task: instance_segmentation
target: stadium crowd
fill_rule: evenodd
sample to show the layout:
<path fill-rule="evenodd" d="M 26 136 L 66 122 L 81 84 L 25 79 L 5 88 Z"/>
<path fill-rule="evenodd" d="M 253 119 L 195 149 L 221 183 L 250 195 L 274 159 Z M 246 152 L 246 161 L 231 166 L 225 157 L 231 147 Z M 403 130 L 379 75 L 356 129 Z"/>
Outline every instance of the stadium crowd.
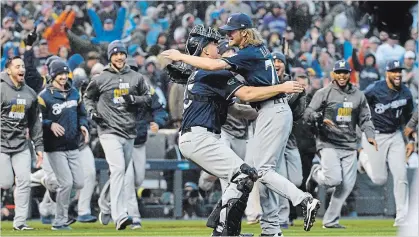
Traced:
<path fill-rule="evenodd" d="M 242 12 L 250 16 L 271 52 L 280 52 L 286 55 L 286 73 L 292 77 L 303 74 L 307 76 L 306 93 L 309 101 L 316 91 L 330 84 L 336 61 L 343 59 L 349 63 L 351 69 L 350 82 L 363 91 L 370 85 L 379 80 L 385 80 L 387 61 L 399 60 L 404 68 L 402 72 L 402 81 L 409 89 L 412 95 L 415 109 L 418 102 L 418 64 L 417 55 L 419 50 L 417 6 L 412 7 L 411 12 L 414 17 L 409 36 L 401 38 L 400 34 L 381 29 L 369 24 L 371 19 L 360 11 L 358 1 L 329 2 L 315 1 L 281 1 L 271 2 L 255 1 L 247 2 L 236 0 L 201 2 L 197 1 L 154 2 L 142 1 L 79 1 L 73 2 L 45 0 L 21 1 L 2 1 L 1 16 L 1 72 L 5 69 L 10 58 L 22 56 L 26 69 L 25 82 L 38 94 L 47 86 L 51 73 L 48 69 L 48 59 L 53 55 L 57 56 L 69 66 L 68 71 L 76 88 L 86 88 L 92 77 L 101 73 L 110 61 L 108 47 L 111 42 L 119 40 L 126 46 L 128 56 L 127 64 L 137 69 L 153 89 L 161 107 L 158 115 L 148 119 L 144 126 L 154 131 L 160 128 L 179 128 L 182 120 L 183 104 L 185 86 L 171 82 L 164 68 L 171 62 L 160 54 L 167 49 L 176 49 L 185 53 L 185 43 L 194 25 L 203 24 L 217 29 L 226 23 L 232 13 Z M 305 190 L 305 184 L 312 166 L 312 161 L 316 154 L 315 134 L 308 134 L 303 125 L 294 131 L 303 167 L 302 189 Z M 28 36 L 36 32 L 38 39 L 33 45 L 26 45 Z M 95 157 L 104 157 L 103 150 L 91 148 Z M 197 184 L 199 180 L 191 180 Z M 90 134 L 95 135 L 94 129 Z"/>

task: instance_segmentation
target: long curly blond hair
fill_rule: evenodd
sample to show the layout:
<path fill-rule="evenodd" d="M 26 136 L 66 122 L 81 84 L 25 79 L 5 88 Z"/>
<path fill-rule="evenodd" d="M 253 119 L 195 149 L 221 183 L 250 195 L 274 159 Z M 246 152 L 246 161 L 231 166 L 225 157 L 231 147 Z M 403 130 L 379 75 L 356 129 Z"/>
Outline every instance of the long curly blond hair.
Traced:
<path fill-rule="evenodd" d="M 254 28 L 248 28 L 240 31 L 240 34 L 244 35 L 245 40 L 240 46 L 240 48 L 243 48 L 248 46 L 249 45 L 259 46 L 259 45 L 263 44 L 263 39 L 260 33 Z"/>

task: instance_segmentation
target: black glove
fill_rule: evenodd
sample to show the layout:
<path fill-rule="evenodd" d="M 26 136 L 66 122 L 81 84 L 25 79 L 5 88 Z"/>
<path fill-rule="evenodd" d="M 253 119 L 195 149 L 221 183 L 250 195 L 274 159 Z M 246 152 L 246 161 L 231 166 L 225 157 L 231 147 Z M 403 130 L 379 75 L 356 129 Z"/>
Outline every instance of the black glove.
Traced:
<path fill-rule="evenodd" d="M 135 102 L 135 97 L 133 95 L 125 94 L 127 95 L 122 95 L 122 96 L 126 103 L 131 105 L 135 104 L 136 100 Z"/>
<path fill-rule="evenodd" d="M 240 167 L 241 174 L 242 173 L 248 175 L 250 179 L 254 182 L 256 182 L 259 177 L 258 178 L 258 173 L 256 169 L 252 167 L 251 167 L 245 163 L 243 163 Z"/>
<path fill-rule="evenodd" d="M 35 29 L 30 33 L 29 33 L 27 37 L 24 41 L 25 45 L 28 46 L 32 46 L 35 41 L 37 40 L 38 36 L 38 34 L 36 32 L 36 26 Z"/>
<path fill-rule="evenodd" d="M 99 125 L 103 123 L 104 121 L 104 119 L 96 112 L 91 112 L 90 114 L 90 118 L 94 121 Z"/>
<path fill-rule="evenodd" d="M 184 66 L 184 64 L 176 65 L 172 64 L 168 64 L 165 69 L 171 81 L 175 83 L 182 84 L 187 84 L 188 79 L 192 73 L 192 70 Z"/>

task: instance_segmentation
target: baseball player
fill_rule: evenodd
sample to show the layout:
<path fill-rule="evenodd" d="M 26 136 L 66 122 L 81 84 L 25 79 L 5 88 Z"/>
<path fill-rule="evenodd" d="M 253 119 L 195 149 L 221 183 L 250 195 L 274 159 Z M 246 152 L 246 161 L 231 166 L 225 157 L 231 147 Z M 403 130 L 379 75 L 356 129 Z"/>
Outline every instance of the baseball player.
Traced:
<path fill-rule="evenodd" d="M 377 144 L 374 138 L 374 129 L 367 101 L 363 93 L 349 82 L 351 69 L 348 63 L 344 60 L 340 60 L 335 63 L 332 74 L 333 81 L 328 86 L 317 91 L 314 95 L 312 100 L 304 114 L 304 120 L 309 123 L 313 124 L 318 121 L 324 125 L 319 128 L 319 134 L 317 138 L 317 149 L 321 156 L 321 163 L 313 166 L 306 183 L 307 190 L 311 190 L 315 183 L 335 188 L 332 195 L 330 203 L 323 218 L 323 228 L 346 228 L 339 224 L 339 220 L 342 206 L 352 190 L 355 184 L 357 173 L 357 146 L 356 125 L 358 125 L 365 134 L 369 143 L 376 147 Z"/>
<path fill-rule="evenodd" d="M 359 161 L 359 169 L 361 172 L 365 171 L 373 182 L 378 185 L 382 185 L 386 183 L 387 179 L 387 164 L 393 177 L 394 183 L 394 194 L 396 205 L 396 216 L 394 226 L 404 225 L 407 220 L 407 209 L 408 193 L 407 172 L 405 158 L 405 145 L 401 131 L 402 121 L 409 121 L 412 114 L 413 106 L 413 102 L 411 93 L 407 87 L 402 83 L 402 70 L 404 69 L 400 61 L 396 60 L 390 60 L 386 66 L 386 80 L 376 82 L 368 87 L 365 91 L 366 98 L 371 109 L 372 119 L 375 129 L 376 137 L 378 145 L 378 151 L 370 146 L 363 135 L 362 142 L 363 152 L 360 156 Z M 410 142 L 407 146 L 413 149 L 414 144 Z"/>
<path fill-rule="evenodd" d="M 28 86 L 24 83 L 25 67 L 23 60 L 18 56 L 8 60 L 5 66 L 6 70 L 0 73 L 1 107 L 1 142 L 0 165 L 0 188 L 5 189 L 12 188 L 14 181 L 16 186 L 14 192 L 15 214 L 13 222 L 13 226 L 14 230 L 34 230 L 26 224 L 30 194 L 31 155 L 28 146 L 27 135 L 28 129 L 30 139 L 34 142 L 37 158 L 37 168 L 41 165 L 43 158 L 43 149 L 42 126 L 39 119 L 39 111 L 36 93 Z"/>
<path fill-rule="evenodd" d="M 96 184 L 96 172 L 94 156 L 90 147 L 90 146 L 83 141 L 83 138 L 81 138 L 79 144 L 80 158 L 82 163 L 84 176 L 84 186 L 79 192 L 78 203 L 77 207 L 78 211 L 78 216 L 76 220 L 82 223 L 92 223 L 97 221 L 97 217 L 91 214 L 91 201 L 92 197 Z M 82 98 L 83 98 L 85 87 L 88 83 L 87 78 L 80 78 L 75 74 L 71 84 L 78 90 Z M 89 126 L 91 123 L 88 118 Z"/>
<path fill-rule="evenodd" d="M 302 167 L 300 155 L 298 149 L 295 135 L 291 132 L 285 149 L 284 158 L 277 163 L 277 172 L 292 182 L 297 187 L 301 186 L 303 177 L 302 174 Z M 276 194 L 273 198 L 279 208 L 278 215 L 279 226 L 284 229 L 288 229 L 288 223 L 291 218 L 290 217 L 290 205 L 288 200 Z M 293 115 L 293 120 L 295 121 L 301 118 L 306 106 L 305 99 L 305 93 L 300 94 L 291 94 L 287 95 L 289 104 L 292 109 Z M 279 52 L 274 52 L 272 55 L 274 60 L 274 64 L 280 83 L 291 79 L 291 77 L 285 73 L 285 68 L 287 64 L 285 55 Z M 277 223 L 273 225 L 277 225 Z"/>
<path fill-rule="evenodd" d="M 226 189 L 221 200 L 211 214 L 207 223 L 208 227 L 214 228 L 213 235 L 239 235 L 241 220 L 249 194 L 257 177 L 256 170 L 245 163 L 228 147 L 220 141 L 221 125 L 225 122 L 227 110 L 233 113 L 238 112 L 234 105 L 229 107 L 231 98 L 235 96 L 243 101 L 263 101 L 280 93 L 293 92 L 301 92 L 302 88 L 295 82 L 289 82 L 279 85 L 260 87 L 242 86 L 230 71 L 224 70 L 213 71 L 197 70 L 189 77 L 185 94 L 183 119 L 180 131 L 179 147 L 183 155 L 197 164 L 205 170 L 221 179 L 225 179 L 230 183 Z M 210 28 L 206 30 L 201 26 L 196 26 L 191 32 L 186 47 L 188 53 L 195 56 L 189 56 L 194 59 L 207 62 L 217 61 L 218 54 L 216 41 L 220 38 L 219 33 Z M 175 60 L 182 58 L 180 52 L 176 55 L 166 51 L 165 55 Z"/>
<path fill-rule="evenodd" d="M 301 204 L 304 212 L 304 230 L 309 231 L 314 223 L 316 214 L 320 206 L 319 200 L 313 199 L 311 195 L 300 190 L 288 180 L 275 171 L 276 165 L 284 153 L 286 142 L 291 131 L 292 123 L 292 114 L 284 94 L 280 94 L 273 97 L 267 98 L 260 102 L 251 103 L 259 111 L 254 136 L 249 143 L 247 155 L 252 161 L 259 173 L 261 186 L 259 186 L 263 216 L 261 220 L 262 235 L 275 235 L 280 233 L 279 226 L 272 228 L 268 222 L 272 219 L 272 215 L 277 215 L 275 204 L 269 194 L 271 190 L 291 200 L 294 206 Z M 162 52 L 163 56 L 175 61 L 180 61 L 205 70 L 218 70 L 227 69 L 238 73 L 243 76 L 248 84 L 256 87 L 275 85 L 279 82 L 273 63 L 272 56 L 264 44 L 259 32 L 253 28 L 252 20 L 247 14 L 237 13 L 229 17 L 226 25 L 220 28 L 228 33 L 230 46 L 236 46 L 240 48 L 236 55 L 220 59 L 206 58 L 200 58 L 195 56 L 182 54 L 176 50 L 169 50 Z"/>
<path fill-rule="evenodd" d="M 248 119 L 227 114 L 227 119 L 221 129 L 221 136 L 220 140 L 233 150 L 241 159 L 245 160 L 246 149 L 249 130 L 248 121 L 252 121 L 256 119 L 258 115 L 257 111 L 250 107 L 246 107 L 242 106 L 243 110 L 243 113 Z M 245 212 L 248 224 L 255 224 L 259 222 L 262 214 L 260 205 L 258 188 L 253 188 L 249 196 L 249 198 Z M 199 189 L 202 196 L 205 196 L 205 193 L 211 189 L 218 178 L 202 170 L 199 180 Z M 221 41 L 218 46 L 218 50 L 221 57 L 225 57 L 233 55 L 235 52 L 235 48 L 229 46 L 227 41 Z M 221 179 L 220 181 L 222 192 L 224 192 L 228 183 Z M 257 181 L 254 186 L 258 185 Z"/>
<path fill-rule="evenodd" d="M 168 114 L 159 102 L 159 98 L 152 87 L 150 87 L 150 92 L 152 100 L 151 107 L 150 109 L 145 108 L 141 109 L 141 113 L 138 115 L 137 130 L 137 136 L 134 142 L 134 146 L 132 154 L 132 160 L 126 173 L 124 187 L 127 194 L 127 200 L 126 204 L 129 216 L 131 216 L 133 220 L 133 224 L 131 225 L 131 229 L 138 229 L 142 228 L 141 221 L 141 217 L 138 206 L 136 195 L 135 187 L 140 187 L 144 181 L 146 169 L 146 149 L 145 145 L 147 138 L 148 122 L 151 132 L 157 133 L 160 127 L 166 126 L 168 119 Z M 109 180 L 103 187 L 99 200 L 99 206 L 102 213 L 110 213 L 111 208 L 110 205 Z M 111 221 L 110 215 L 102 215 L 100 219 L 101 224 L 106 225 Z M 138 70 L 135 66 L 130 65 L 134 72 Z"/>
<path fill-rule="evenodd" d="M 51 84 L 40 93 L 38 97 L 38 102 L 41 108 L 42 113 L 43 135 L 46 155 L 57 180 L 58 185 L 56 197 L 56 209 L 55 218 L 52 225 L 52 230 L 69 230 L 72 228 L 67 225 L 68 219 L 68 210 L 72 188 L 81 189 L 84 184 L 84 179 L 83 170 L 78 148 L 81 133 L 84 138 L 84 142 L 88 143 L 89 139 L 87 118 L 85 109 L 78 91 L 68 83 L 68 78 L 69 68 L 67 64 L 59 59 L 51 63 L 50 68 Z"/>
<path fill-rule="evenodd" d="M 418 229 L 418 222 L 419 224 L 418 217 L 418 202 L 419 196 L 418 192 L 419 182 L 419 175 L 416 170 L 415 178 L 411 187 L 413 189 L 410 195 L 409 211 L 406 225 L 401 226 L 398 236 L 419 236 Z M 414 139 L 417 143 L 417 134 L 418 116 L 418 112 L 419 111 L 415 110 L 404 131 L 404 135 L 409 138 Z M 407 157 L 409 157 L 411 152 L 408 149 L 407 153 Z"/>
<path fill-rule="evenodd" d="M 123 187 L 127 168 L 128 168 L 132 157 L 132 152 L 136 135 L 136 130 L 138 111 L 138 107 L 142 106 L 147 107 L 151 105 L 151 98 L 148 86 L 141 75 L 131 69 L 126 63 L 127 53 L 127 49 L 121 41 L 117 40 L 112 42 L 108 46 L 108 58 L 111 62 L 105 68 L 103 72 L 91 80 L 86 90 L 84 97 L 87 109 L 92 119 L 96 121 L 98 125 L 99 138 L 103 148 L 110 171 L 111 215 L 117 230 L 122 230 L 132 223 L 132 218 L 127 215 L 125 208 L 125 204 L 126 200 Z M 110 213 L 100 213 L 99 220 L 103 219 Z"/>

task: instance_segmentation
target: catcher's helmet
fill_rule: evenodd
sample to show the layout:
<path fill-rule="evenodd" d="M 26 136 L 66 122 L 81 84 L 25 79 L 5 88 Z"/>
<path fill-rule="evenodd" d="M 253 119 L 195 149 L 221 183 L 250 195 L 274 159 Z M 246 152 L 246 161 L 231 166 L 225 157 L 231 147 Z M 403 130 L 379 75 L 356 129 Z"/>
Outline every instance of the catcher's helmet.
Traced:
<path fill-rule="evenodd" d="M 213 30 L 210 26 L 207 30 L 203 25 L 196 25 L 192 30 L 189 35 L 188 39 L 186 43 L 186 50 L 188 54 L 196 56 L 200 54 L 203 48 L 209 44 L 207 43 L 214 42 L 218 42 L 222 37 L 219 32 L 214 29 Z"/>

